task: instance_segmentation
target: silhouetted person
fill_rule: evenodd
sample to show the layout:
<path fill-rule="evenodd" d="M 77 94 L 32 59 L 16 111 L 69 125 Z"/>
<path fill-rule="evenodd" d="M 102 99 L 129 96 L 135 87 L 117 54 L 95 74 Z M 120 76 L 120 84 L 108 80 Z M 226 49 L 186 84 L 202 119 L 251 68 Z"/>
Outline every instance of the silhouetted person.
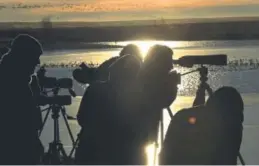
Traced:
<path fill-rule="evenodd" d="M 39 42 L 31 36 L 22 34 L 15 37 L 11 44 L 11 49 L 2 59 L 0 65 L 0 73 L 1 77 L 0 88 L 0 97 L 1 117 L 0 126 L 2 134 L 0 138 L 0 156 L 1 154 L 0 163 L 3 164 L 39 164 L 40 156 L 42 148 L 41 143 L 38 137 L 38 114 L 32 92 L 30 88 L 31 75 L 33 74 L 36 66 L 40 63 L 39 58 L 42 53 L 42 48 Z"/>
<path fill-rule="evenodd" d="M 200 106 L 182 110 L 175 115 L 169 126 L 160 156 L 160 164 L 163 165 L 237 165 L 237 158 L 240 148 L 242 138 L 243 106 L 243 102 L 239 93 L 233 87 L 224 87 L 219 89 L 211 95 L 205 105 L 200 105 Z"/>
<path fill-rule="evenodd" d="M 231 87 L 222 87 L 215 92 L 207 101 L 206 106 L 209 110 L 214 111 L 219 115 L 220 128 L 218 132 L 217 140 L 215 140 L 218 145 L 216 151 L 214 151 L 214 157 L 213 164 L 218 165 L 237 165 L 237 158 L 240 148 L 242 140 L 243 125 L 244 117 L 243 113 L 244 109 L 244 105 L 243 100 L 240 94 L 235 88 Z"/>
<path fill-rule="evenodd" d="M 121 124 L 124 124 L 124 129 L 120 132 L 123 137 L 120 139 L 125 141 L 117 141 L 120 145 L 125 147 L 124 152 L 120 157 L 121 158 L 128 156 L 128 162 L 121 163 L 128 165 L 145 165 L 147 160 L 146 159 L 145 149 L 148 144 L 155 141 L 158 130 L 158 123 L 160 119 L 160 115 L 163 108 L 169 107 L 176 97 L 177 89 L 177 84 L 174 75 L 169 73 L 172 68 L 172 50 L 167 47 L 158 45 L 151 48 L 146 58 L 145 58 L 139 73 L 135 84 L 133 83 L 129 84 L 128 88 L 124 91 L 125 93 L 120 95 L 117 106 L 120 115 Z M 120 78 L 123 74 L 122 72 Z"/>
<path fill-rule="evenodd" d="M 175 73 L 171 73 L 172 65 L 172 59 L 173 51 L 169 48 L 165 46 L 159 45 L 155 45 L 149 49 L 147 56 L 144 58 L 144 62 L 139 77 L 140 83 L 142 86 L 141 90 L 142 92 L 141 107 L 140 109 L 141 115 L 139 115 L 140 118 L 145 119 L 145 123 L 143 125 L 145 128 L 143 132 L 147 132 L 149 143 L 153 142 L 157 139 L 158 127 L 159 122 L 161 113 L 163 109 L 169 107 L 176 98 L 178 89 L 177 88 L 178 81 Z"/>
<path fill-rule="evenodd" d="M 126 164 L 130 162 L 133 162 L 131 156 L 128 156 L 129 146 L 130 142 L 125 137 L 131 130 L 125 127 L 121 118 L 122 112 L 120 105 L 120 97 L 124 95 L 124 92 L 136 78 L 141 62 L 133 56 L 129 55 L 125 55 L 118 59 L 110 65 L 109 70 L 110 72 L 108 82 L 94 82 L 87 90 L 84 95 L 81 102 L 78 114 L 78 122 L 82 128 L 80 134 L 80 140 L 79 145 L 76 151 L 75 159 L 77 164 Z"/>

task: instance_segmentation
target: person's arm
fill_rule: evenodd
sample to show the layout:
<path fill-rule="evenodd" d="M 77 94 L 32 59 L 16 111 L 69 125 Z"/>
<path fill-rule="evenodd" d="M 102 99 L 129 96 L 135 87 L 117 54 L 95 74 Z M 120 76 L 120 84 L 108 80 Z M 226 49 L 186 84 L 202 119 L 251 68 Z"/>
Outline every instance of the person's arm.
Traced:
<path fill-rule="evenodd" d="M 36 76 L 34 76 L 36 75 L 32 76 L 31 81 L 29 85 L 29 90 L 31 94 L 30 98 L 31 104 L 32 110 L 33 108 L 34 118 L 35 124 L 34 124 L 36 128 L 36 130 L 41 130 L 43 126 L 42 114 L 40 106 L 38 104 L 40 101 L 40 95 L 41 97 L 40 92 L 41 94 L 40 90 L 38 80 Z"/>

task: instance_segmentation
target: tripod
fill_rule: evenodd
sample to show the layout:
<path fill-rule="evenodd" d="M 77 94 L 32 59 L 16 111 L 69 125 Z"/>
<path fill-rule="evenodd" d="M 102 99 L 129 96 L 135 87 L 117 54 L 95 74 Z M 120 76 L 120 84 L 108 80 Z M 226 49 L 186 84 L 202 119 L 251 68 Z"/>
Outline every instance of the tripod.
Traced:
<path fill-rule="evenodd" d="M 75 141 L 66 116 L 66 111 L 65 107 L 57 104 L 52 104 L 46 109 L 42 111 L 46 111 L 47 110 L 46 116 L 44 118 L 43 125 L 39 133 L 39 137 L 40 136 L 43 130 L 49 115 L 52 110 L 52 118 L 54 122 L 54 139 L 50 144 L 49 142 L 49 147 L 48 151 L 45 155 L 43 159 L 43 163 L 46 164 L 66 164 L 70 162 L 71 161 L 69 157 L 66 153 L 64 148 L 63 145 L 60 140 L 59 125 L 59 121 L 60 113 L 62 115 L 71 140 L 74 145 L 75 143 Z M 56 94 L 58 93 L 53 93 Z"/>

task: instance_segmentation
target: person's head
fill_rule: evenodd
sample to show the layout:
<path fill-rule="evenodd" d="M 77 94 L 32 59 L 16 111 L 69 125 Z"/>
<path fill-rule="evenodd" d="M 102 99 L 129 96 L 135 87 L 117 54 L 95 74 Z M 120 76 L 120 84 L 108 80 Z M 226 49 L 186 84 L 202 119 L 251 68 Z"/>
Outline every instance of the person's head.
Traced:
<path fill-rule="evenodd" d="M 243 118 L 243 114 L 244 106 L 243 100 L 240 94 L 235 88 L 231 87 L 222 87 L 215 91 L 208 99 L 206 103 L 206 106 L 210 109 L 208 110 L 216 111 L 220 112 L 227 117 L 238 117 Z"/>
<path fill-rule="evenodd" d="M 172 61 L 173 51 L 169 47 L 161 45 L 154 45 L 149 49 L 147 54 L 145 58 L 144 59 L 143 67 L 142 68 L 142 72 L 146 73 L 159 74 L 157 75 L 168 73 L 172 68 Z"/>
<path fill-rule="evenodd" d="M 11 49 L 9 53 L 3 58 L 3 61 L 8 61 L 4 63 L 8 63 L 15 68 L 17 68 L 21 75 L 27 76 L 31 75 L 34 71 L 36 66 L 40 63 L 40 59 L 39 59 L 43 52 L 42 47 L 38 40 L 31 36 L 26 34 L 20 34 L 13 39 L 11 43 Z"/>
<path fill-rule="evenodd" d="M 116 61 L 109 66 L 109 72 L 110 74 L 109 79 L 111 83 L 121 84 L 128 83 L 134 80 L 136 77 L 140 69 L 142 62 L 134 56 L 128 55 L 124 55 L 116 60 Z"/>
<path fill-rule="evenodd" d="M 131 55 L 136 56 L 136 58 L 140 59 L 142 62 L 142 57 L 141 52 L 138 46 L 134 44 L 129 44 L 127 45 L 123 48 L 119 54 L 120 58 L 121 57 L 125 55 Z"/>

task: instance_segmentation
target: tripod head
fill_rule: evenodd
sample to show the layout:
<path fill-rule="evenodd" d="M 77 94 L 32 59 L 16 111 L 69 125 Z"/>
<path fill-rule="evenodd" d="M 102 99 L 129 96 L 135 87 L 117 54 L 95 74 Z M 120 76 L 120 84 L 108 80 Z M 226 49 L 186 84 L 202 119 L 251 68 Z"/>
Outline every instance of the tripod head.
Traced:
<path fill-rule="evenodd" d="M 57 105 L 61 106 L 70 105 L 72 104 L 72 98 L 70 97 L 76 97 L 76 93 L 74 92 L 72 88 L 67 89 L 69 93 L 69 95 L 58 95 L 61 89 L 60 87 L 56 87 L 49 90 L 46 90 L 44 87 L 41 93 L 44 95 L 40 95 L 39 99 L 38 100 L 38 105 L 42 106 L 47 105 Z M 48 94 L 48 93 L 52 93 L 53 94 Z"/>
<path fill-rule="evenodd" d="M 212 95 L 213 92 L 208 83 L 207 84 L 208 78 L 208 68 L 202 65 L 200 66 L 202 67 L 198 68 L 198 70 L 200 74 L 200 82 L 201 80 L 200 87 L 198 88 L 203 88 L 208 92 L 209 96 Z"/>
<path fill-rule="evenodd" d="M 181 74 L 181 76 L 184 76 L 195 72 L 199 72 L 201 77 L 205 78 L 206 76 L 207 78 L 208 72 L 208 68 L 202 65 L 200 67 L 194 70 Z"/>
<path fill-rule="evenodd" d="M 208 80 L 208 68 L 202 65 L 199 68 L 189 72 L 182 74 L 180 75 L 183 76 L 191 73 L 198 72 L 199 72 L 200 76 L 200 86 L 199 84 L 198 89 L 196 93 L 196 97 L 194 101 L 193 106 L 196 106 L 201 105 L 205 103 L 205 96 L 206 90 L 210 97 L 211 94 L 212 96 L 213 91 L 207 82 Z"/>
<path fill-rule="evenodd" d="M 196 70 L 198 70 L 200 74 L 200 78 L 201 82 L 207 82 L 208 78 L 207 75 L 208 77 L 208 68 L 202 65 L 201 66 L 201 67 Z"/>
<path fill-rule="evenodd" d="M 186 76 L 184 75 L 190 74 L 195 72 L 199 72 L 200 76 L 200 83 L 199 88 L 205 88 L 210 96 L 213 92 L 208 83 L 207 84 L 208 78 L 208 68 L 203 65 L 201 65 L 198 69 L 192 70 L 192 71 L 181 74 L 181 76 Z"/>

